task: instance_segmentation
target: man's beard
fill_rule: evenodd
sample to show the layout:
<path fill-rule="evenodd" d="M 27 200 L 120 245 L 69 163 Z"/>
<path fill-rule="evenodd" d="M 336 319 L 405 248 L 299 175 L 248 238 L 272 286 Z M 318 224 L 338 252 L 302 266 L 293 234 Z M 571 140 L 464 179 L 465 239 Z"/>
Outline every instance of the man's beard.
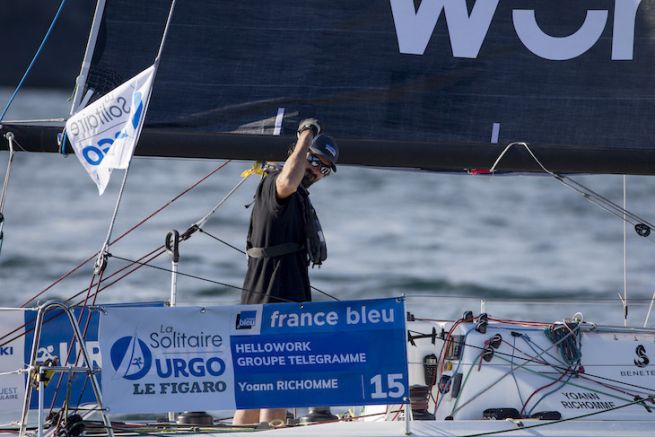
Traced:
<path fill-rule="evenodd" d="M 312 184 L 316 182 L 316 177 L 311 172 L 307 171 L 304 176 L 301 182 L 301 185 L 306 189 L 308 189 Z"/>

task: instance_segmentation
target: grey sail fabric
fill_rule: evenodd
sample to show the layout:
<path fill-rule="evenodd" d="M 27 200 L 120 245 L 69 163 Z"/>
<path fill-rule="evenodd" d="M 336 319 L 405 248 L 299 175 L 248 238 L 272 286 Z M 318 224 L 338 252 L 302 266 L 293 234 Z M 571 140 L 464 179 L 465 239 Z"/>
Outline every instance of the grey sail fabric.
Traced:
<path fill-rule="evenodd" d="M 281 159 L 300 119 L 318 115 L 329 133 L 339 140 L 343 153 L 339 163 L 455 171 L 490 167 L 508 142 L 525 141 L 550 170 L 565 172 L 655 174 L 651 116 L 655 111 L 654 0 L 421 0 L 221 0 L 178 2 L 137 154 L 255 159 Z M 107 4 L 87 86 L 97 90 L 96 98 L 150 65 L 156 54 L 170 0 L 109 0 Z M 512 171 L 539 171 L 538 166 L 523 148 L 510 151 L 498 169 Z"/>

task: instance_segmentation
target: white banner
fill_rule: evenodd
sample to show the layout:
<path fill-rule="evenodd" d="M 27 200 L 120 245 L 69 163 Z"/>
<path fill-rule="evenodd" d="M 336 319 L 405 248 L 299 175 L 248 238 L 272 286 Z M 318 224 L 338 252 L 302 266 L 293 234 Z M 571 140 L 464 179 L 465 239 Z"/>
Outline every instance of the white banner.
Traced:
<path fill-rule="evenodd" d="M 102 195 L 108 183 L 113 168 L 124 169 L 128 166 L 143 125 L 156 67 L 152 66 L 139 74 L 71 117 L 66 124 L 66 134 L 80 162 L 98 187 L 99 194 Z"/>
<path fill-rule="evenodd" d="M 102 392 L 104 405 L 113 413 L 183 411 L 236 408 L 234 395 L 235 391 L 230 337 L 237 335 L 254 335 L 259 334 L 260 306 L 247 306 L 248 320 L 242 320 L 241 313 L 245 307 L 237 306 L 220 307 L 128 308 L 110 309 L 101 316 L 99 340 L 104 367 L 102 373 Z"/>
<path fill-rule="evenodd" d="M 23 373 L 19 374 L 15 371 L 24 368 L 24 329 L 20 328 L 24 325 L 24 310 L 1 310 L 0 315 L 0 337 L 8 337 L 2 342 L 15 337 L 19 337 L 0 347 L 0 423 L 18 422 L 20 419 L 25 391 L 25 378 Z"/>

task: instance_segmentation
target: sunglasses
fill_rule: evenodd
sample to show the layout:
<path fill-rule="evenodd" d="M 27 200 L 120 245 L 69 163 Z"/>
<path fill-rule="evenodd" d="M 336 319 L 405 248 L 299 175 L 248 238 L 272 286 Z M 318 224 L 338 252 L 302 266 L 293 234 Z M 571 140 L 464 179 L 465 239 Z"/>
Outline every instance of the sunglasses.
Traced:
<path fill-rule="evenodd" d="M 323 163 L 318 156 L 310 154 L 307 158 L 312 167 L 318 167 L 320 171 L 323 176 L 328 176 L 331 172 L 331 168 L 330 166 Z"/>

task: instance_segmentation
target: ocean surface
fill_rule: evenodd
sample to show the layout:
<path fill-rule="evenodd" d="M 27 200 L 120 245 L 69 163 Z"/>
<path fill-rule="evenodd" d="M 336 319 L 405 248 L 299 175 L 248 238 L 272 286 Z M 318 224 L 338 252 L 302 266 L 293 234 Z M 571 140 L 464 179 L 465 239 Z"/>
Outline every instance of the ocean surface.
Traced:
<path fill-rule="evenodd" d="M 338 173 L 312 187 L 312 198 L 321 219 L 328 244 L 329 258 L 322 268 L 310 271 L 313 286 L 338 299 L 358 299 L 406 295 L 409 310 L 421 318 L 457 318 L 468 308 L 478 314 L 482 298 L 487 312 L 494 316 L 556 321 L 581 311 L 588 321 L 623 324 L 623 310 L 617 296 L 624 288 L 624 238 L 622 221 L 602 210 L 548 176 L 474 176 L 341 166 Z M 0 257 L 0 306 L 11 307 L 25 304 L 63 274 L 100 249 L 106 235 L 123 173 L 116 171 L 105 194 L 101 197 L 75 156 L 17 153 L 6 198 L 4 240 Z M 245 255 L 199 232 L 181 246 L 180 272 L 199 277 L 178 276 L 178 304 L 237 304 L 246 265 Z M 128 264 L 118 258 L 137 259 L 164 243 L 165 235 L 172 229 L 184 231 L 217 204 L 240 179 L 240 173 L 252 163 L 233 162 L 113 246 L 106 276 Z M 120 207 L 113 235 L 118 236 L 218 166 L 224 161 L 135 158 L 127 182 L 127 190 Z M 653 272 L 655 235 L 643 239 L 627 228 L 627 286 L 630 303 L 630 323 L 642 326 L 655 285 Z M 98 302 L 163 301 L 170 297 L 170 257 L 164 255 L 98 294 Z M 243 206 L 250 202 L 258 181 L 253 177 L 231 196 L 206 225 L 206 231 L 232 245 L 243 249 L 250 212 Z M 6 120 L 63 117 L 68 112 L 67 92 L 29 90 L 20 94 Z M 628 209 L 652 221 L 655 192 L 655 178 L 627 176 Z M 93 266 L 92 261 L 36 300 L 67 299 L 87 289 Z M 618 203 L 623 203 L 623 176 L 577 176 L 573 178 Z M 4 177 L 8 153 L 0 152 L 0 172 Z M 0 90 L 0 103 L 6 103 L 10 90 Z M 327 300 L 332 298 L 315 290 L 314 300 Z"/>

